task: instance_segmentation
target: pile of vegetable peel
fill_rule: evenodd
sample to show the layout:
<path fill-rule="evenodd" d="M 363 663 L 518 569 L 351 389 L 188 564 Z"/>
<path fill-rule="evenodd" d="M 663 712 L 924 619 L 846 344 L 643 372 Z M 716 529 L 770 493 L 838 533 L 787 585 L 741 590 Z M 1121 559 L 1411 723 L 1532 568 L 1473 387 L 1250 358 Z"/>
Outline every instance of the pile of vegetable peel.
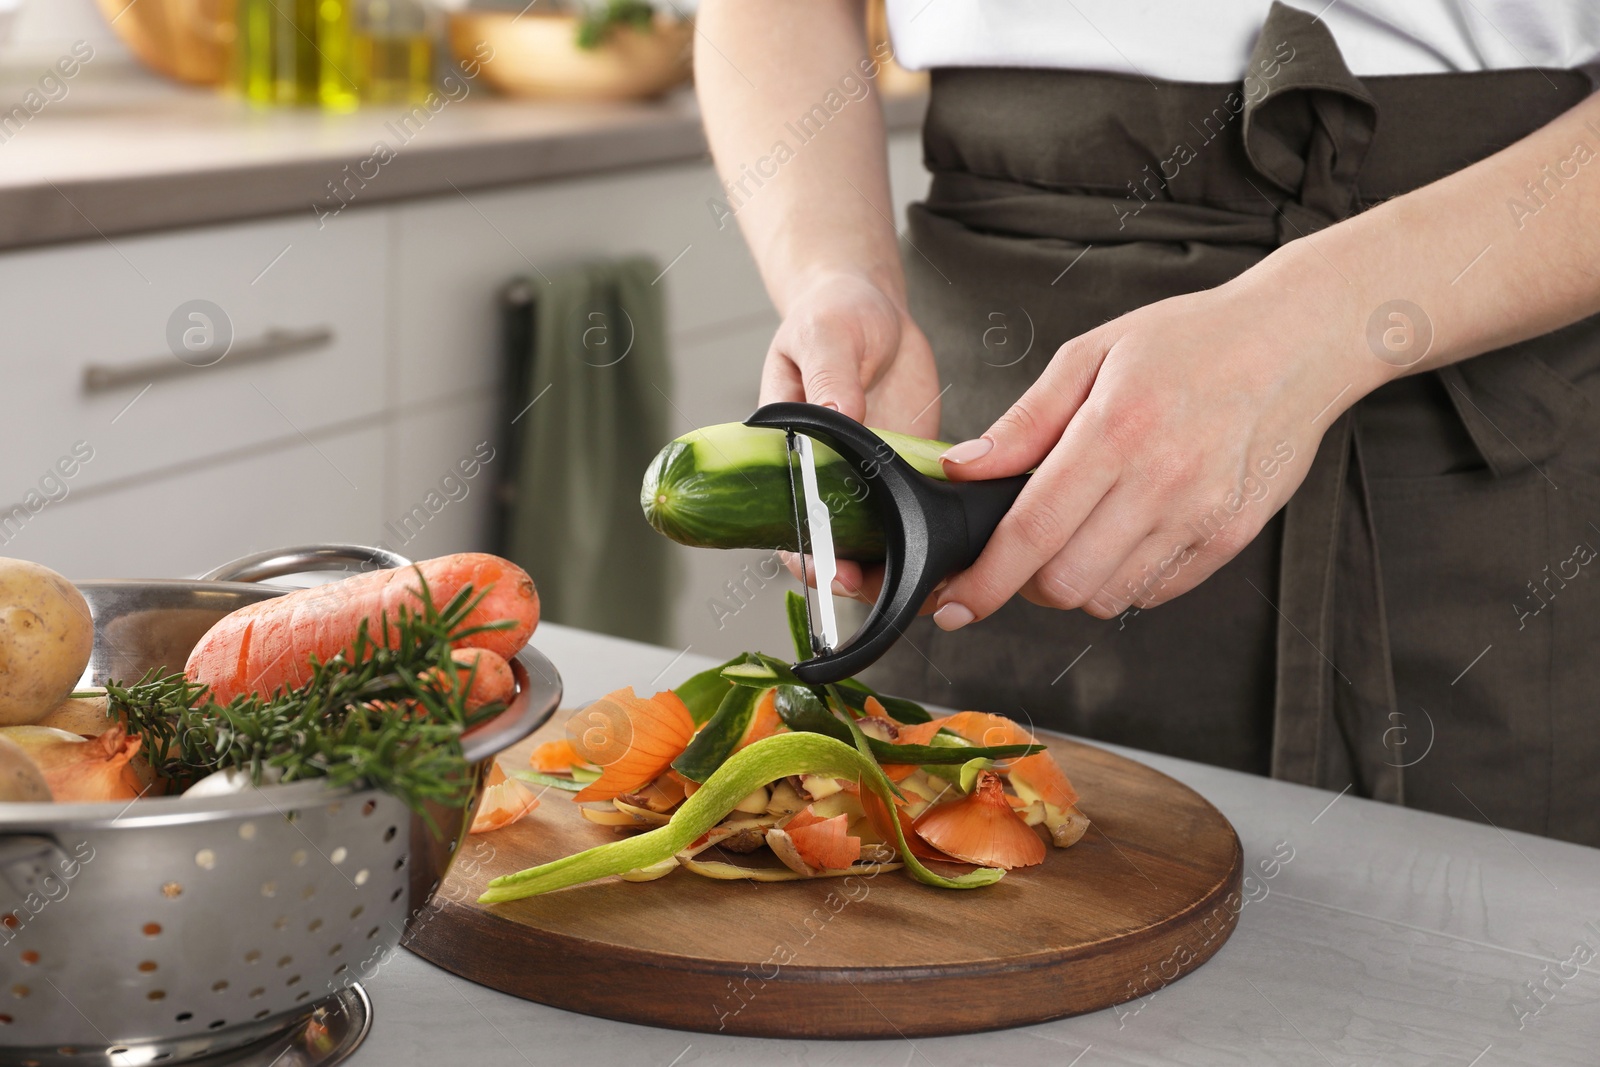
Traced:
<path fill-rule="evenodd" d="M 714 879 L 788 881 L 902 869 L 918 881 L 943 888 L 976 888 L 997 882 L 1009 870 L 1043 863 L 1048 850 L 1039 828 L 1057 848 L 1074 845 L 1088 828 L 1075 790 L 1052 754 L 1025 729 L 1002 715 L 969 711 L 936 718 L 912 701 L 881 695 L 856 680 L 818 688 L 802 684 L 783 660 L 751 652 L 693 677 L 675 689 L 642 698 L 629 687 L 610 693 L 575 713 L 567 724 L 568 737 L 535 747 L 528 771 L 514 771 L 511 780 L 568 791 L 589 821 L 637 834 L 491 881 L 480 902 L 499 903 L 555 891 L 612 875 L 631 881 L 652 881 L 680 868 Z M 706 852 L 746 855 L 765 848 L 781 865 L 705 859 Z M 802 631 L 795 626 L 796 649 L 804 654 Z"/>

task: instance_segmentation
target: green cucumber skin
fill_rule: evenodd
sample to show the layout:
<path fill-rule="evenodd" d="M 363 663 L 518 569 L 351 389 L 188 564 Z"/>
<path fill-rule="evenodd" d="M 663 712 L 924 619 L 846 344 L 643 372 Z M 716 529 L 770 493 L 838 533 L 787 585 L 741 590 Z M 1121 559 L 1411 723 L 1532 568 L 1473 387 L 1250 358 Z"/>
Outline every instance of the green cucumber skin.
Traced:
<path fill-rule="evenodd" d="M 695 735 L 685 750 L 672 762 L 672 767 L 685 777 L 703 784 L 733 753 L 745 737 L 766 690 L 742 686 L 731 686 L 715 713 Z"/>
<path fill-rule="evenodd" d="M 794 508 L 782 431 L 729 424 L 683 436 L 665 446 L 648 467 L 641 490 L 641 505 L 650 524 L 670 539 L 694 547 L 799 550 Z M 838 557 L 871 563 L 884 557 L 883 531 L 869 496 L 871 485 L 829 449 L 816 449 L 818 493 L 829 508 L 835 551 Z M 941 443 L 893 435 L 885 437 L 903 457 L 925 473 L 940 472 L 935 456 L 946 447 Z"/>

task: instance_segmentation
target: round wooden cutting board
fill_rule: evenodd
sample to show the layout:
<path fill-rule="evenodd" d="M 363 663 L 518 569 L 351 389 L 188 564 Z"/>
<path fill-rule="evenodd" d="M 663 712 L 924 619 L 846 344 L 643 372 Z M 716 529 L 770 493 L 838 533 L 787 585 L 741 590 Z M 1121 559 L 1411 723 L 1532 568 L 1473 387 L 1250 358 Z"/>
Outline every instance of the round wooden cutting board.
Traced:
<path fill-rule="evenodd" d="M 1229 821 L 1193 790 L 1142 764 L 1088 745 L 1048 736 L 1094 825 L 1068 850 L 1051 848 L 1043 865 L 1011 872 L 995 886 L 969 891 L 935 890 L 897 873 L 783 883 L 718 882 L 678 870 L 656 882 L 630 883 L 614 879 L 505 904 L 479 905 L 476 898 L 490 879 L 612 840 L 616 832 L 583 820 L 568 793 L 547 789 L 539 808 L 517 824 L 468 840 L 429 910 L 416 918 L 405 946 L 425 958 L 472 981 L 527 999 L 596 1016 L 669 1027 L 760 1036 L 855 1038 L 948 1034 L 1028 1024 L 1133 1000 L 1189 973 L 1219 949 L 1237 922 L 1243 850 Z M 500 758 L 508 771 L 525 768 L 532 745 L 565 734 L 559 712 L 550 725 Z"/>

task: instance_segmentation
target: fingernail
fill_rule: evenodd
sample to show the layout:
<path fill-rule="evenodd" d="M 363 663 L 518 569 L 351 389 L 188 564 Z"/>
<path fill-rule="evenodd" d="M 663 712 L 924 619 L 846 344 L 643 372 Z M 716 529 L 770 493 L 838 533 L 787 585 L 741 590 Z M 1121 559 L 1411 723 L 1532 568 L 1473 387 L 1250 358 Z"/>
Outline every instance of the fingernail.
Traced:
<path fill-rule="evenodd" d="M 831 591 L 836 596 L 845 597 L 849 597 L 853 595 L 853 591 L 847 588 L 841 581 L 836 578 L 831 581 Z"/>
<path fill-rule="evenodd" d="M 971 610 L 959 603 L 951 602 L 938 609 L 933 616 L 934 621 L 942 630 L 949 631 L 957 630 L 971 623 L 975 617 Z"/>
<path fill-rule="evenodd" d="M 827 402 L 823 402 L 820 406 L 831 410 L 838 411 L 840 410 L 836 403 L 829 401 Z"/>
<path fill-rule="evenodd" d="M 936 595 L 944 589 L 949 583 L 950 579 L 948 578 L 941 579 L 938 583 L 932 590 L 930 595 Z"/>
<path fill-rule="evenodd" d="M 988 454 L 993 448 L 994 442 L 985 436 L 980 438 L 966 441 L 954 445 L 940 456 L 941 461 L 946 461 L 957 464 L 963 464 L 977 460 Z"/>

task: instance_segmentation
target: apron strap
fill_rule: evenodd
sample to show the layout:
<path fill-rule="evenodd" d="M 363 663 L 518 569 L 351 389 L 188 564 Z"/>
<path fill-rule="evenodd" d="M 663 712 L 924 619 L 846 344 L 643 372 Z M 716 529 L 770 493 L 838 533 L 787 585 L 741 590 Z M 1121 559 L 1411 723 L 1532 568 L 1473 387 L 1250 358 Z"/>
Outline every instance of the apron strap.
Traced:
<path fill-rule="evenodd" d="M 1339 417 L 1324 437 L 1304 482 L 1286 506 L 1278 595 L 1277 668 L 1272 776 L 1335 789 L 1352 782 L 1359 794 L 1399 803 L 1403 800 L 1402 770 L 1383 758 L 1382 740 L 1397 709 L 1376 534 L 1373 526 L 1356 410 Z M 1261 191 L 1278 209 L 1278 241 L 1281 245 L 1351 216 L 1360 206 L 1355 181 L 1372 142 L 1378 117 L 1373 97 L 1347 68 L 1327 27 L 1309 13 L 1274 2 L 1251 55 L 1251 74 L 1278 67 L 1265 92 L 1252 99 L 1247 79 L 1242 131 L 1247 156 L 1267 187 Z"/>
<path fill-rule="evenodd" d="M 1577 422 L 1587 417 L 1592 404 L 1585 392 L 1558 374 L 1524 345 L 1493 358 L 1480 358 L 1446 366 L 1436 372 L 1445 385 L 1449 398 L 1481 457 L 1497 478 L 1529 473 L 1530 467 L 1542 473 L 1544 464 L 1559 453 Z"/>
<path fill-rule="evenodd" d="M 1274 1 L 1252 52 L 1245 88 L 1242 131 L 1246 153 L 1252 165 L 1276 190 L 1293 198 L 1279 204 L 1279 245 L 1318 230 L 1352 215 L 1357 202 L 1355 180 L 1374 138 L 1378 114 L 1372 95 L 1347 68 L 1327 27 L 1311 14 Z M 1267 85 L 1265 92 L 1252 98 L 1252 83 Z"/>

